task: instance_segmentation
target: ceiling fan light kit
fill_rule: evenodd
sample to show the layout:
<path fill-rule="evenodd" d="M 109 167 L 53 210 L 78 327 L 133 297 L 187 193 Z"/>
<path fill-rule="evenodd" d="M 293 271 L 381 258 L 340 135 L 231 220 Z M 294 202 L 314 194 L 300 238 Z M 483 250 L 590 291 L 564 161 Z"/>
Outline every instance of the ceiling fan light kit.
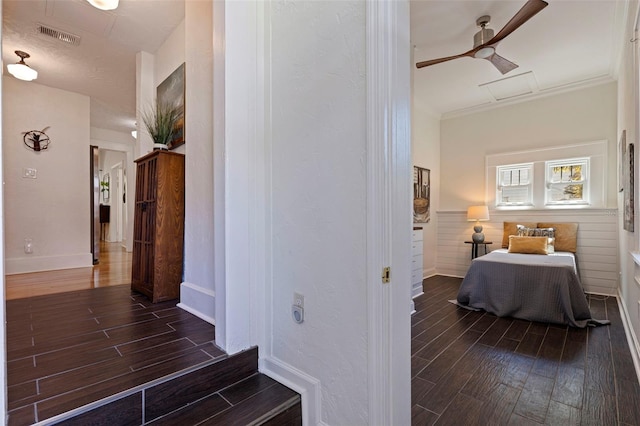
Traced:
<path fill-rule="evenodd" d="M 91 5 L 99 9 L 104 10 L 113 10 L 117 8 L 119 4 L 119 0 L 87 0 Z"/>
<path fill-rule="evenodd" d="M 23 60 L 30 57 L 30 55 L 24 51 L 16 50 L 15 53 L 20 57 L 20 61 L 18 63 L 12 64 L 7 65 L 8 72 L 16 78 L 22 80 L 27 81 L 31 81 L 37 78 L 38 74 L 37 71 L 28 66 Z"/>
<path fill-rule="evenodd" d="M 541 0 L 529 0 L 494 37 L 494 30 L 485 27 L 490 21 L 490 16 L 486 15 L 477 18 L 476 23 L 481 29 L 474 36 L 474 44 L 472 49 L 461 54 L 430 60 L 418 62 L 415 67 L 420 68 L 464 57 L 469 57 L 489 60 L 503 75 L 518 67 L 518 65 L 502 57 L 496 53 L 496 48 L 499 42 L 505 38 L 525 23 L 548 5 L 547 1 Z"/>

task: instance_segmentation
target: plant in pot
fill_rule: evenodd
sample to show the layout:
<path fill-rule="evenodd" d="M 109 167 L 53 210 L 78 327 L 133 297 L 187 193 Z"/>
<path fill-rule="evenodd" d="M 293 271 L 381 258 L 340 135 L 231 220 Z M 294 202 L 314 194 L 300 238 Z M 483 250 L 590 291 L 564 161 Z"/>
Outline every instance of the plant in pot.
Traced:
<path fill-rule="evenodd" d="M 148 109 L 142 113 L 142 119 L 148 133 L 151 137 L 154 143 L 154 149 L 167 149 L 172 140 L 176 130 L 176 126 L 182 117 L 183 113 L 182 105 L 181 104 L 157 100 L 152 108 Z"/>

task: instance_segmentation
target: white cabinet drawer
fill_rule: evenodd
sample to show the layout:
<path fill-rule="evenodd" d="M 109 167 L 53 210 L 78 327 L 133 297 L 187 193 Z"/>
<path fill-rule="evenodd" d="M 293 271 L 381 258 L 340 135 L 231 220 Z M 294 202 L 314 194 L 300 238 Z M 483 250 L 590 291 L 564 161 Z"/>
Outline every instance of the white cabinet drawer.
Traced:
<path fill-rule="evenodd" d="M 422 270 L 423 262 L 422 254 L 420 254 L 412 257 L 412 270 L 418 269 Z"/>
<path fill-rule="evenodd" d="M 423 232 L 420 228 L 420 230 L 413 230 L 412 233 L 412 241 L 422 241 L 423 239 Z"/>
<path fill-rule="evenodd" d="M 413 241 L 412 244 L 412 253 L 411 251 L 412 256 L 419 255 L 421 255 L 423 252 L 423 241 Z"/>

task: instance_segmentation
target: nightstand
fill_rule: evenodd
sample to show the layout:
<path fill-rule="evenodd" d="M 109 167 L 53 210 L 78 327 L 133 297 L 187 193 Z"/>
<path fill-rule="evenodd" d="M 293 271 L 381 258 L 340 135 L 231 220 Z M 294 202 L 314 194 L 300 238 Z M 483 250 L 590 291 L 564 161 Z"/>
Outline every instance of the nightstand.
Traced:
<path fill-rule="evenodd" d="M 484 247 L 484 254 L 487 254 L 487 245 L 489 245 L 493 243 L 490 241 L 486 241 L 478 243 L 471 241 L 465 241 L 465 244 L 470 244 L 472 245 L 471 250 L 471 259 L 474 259 L 478 257 L 478 246 L 483 245 Z"/>

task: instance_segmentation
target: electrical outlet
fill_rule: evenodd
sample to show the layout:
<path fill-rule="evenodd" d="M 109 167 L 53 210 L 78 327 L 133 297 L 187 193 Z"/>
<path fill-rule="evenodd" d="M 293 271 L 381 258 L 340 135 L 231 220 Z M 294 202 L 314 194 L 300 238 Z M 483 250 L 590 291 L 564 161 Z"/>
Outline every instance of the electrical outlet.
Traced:
<path fill-rule="evenodd" d="M 295 292 L 294 293 L 293 305 L 302 308 L 304 308 L 304 297 L 302 294 Z"/>
<path fill-rule="evenodd" d="M 24 252 L 27 254 L 32 254 L 33 252 L 33 242 L 31 238 L 25 238 L 24 241 Z"/>
<path fill-rule="evenodd" d="M 37 179 L 37 169 L 33 168 L 23 168 L 23 178 Z"/>

